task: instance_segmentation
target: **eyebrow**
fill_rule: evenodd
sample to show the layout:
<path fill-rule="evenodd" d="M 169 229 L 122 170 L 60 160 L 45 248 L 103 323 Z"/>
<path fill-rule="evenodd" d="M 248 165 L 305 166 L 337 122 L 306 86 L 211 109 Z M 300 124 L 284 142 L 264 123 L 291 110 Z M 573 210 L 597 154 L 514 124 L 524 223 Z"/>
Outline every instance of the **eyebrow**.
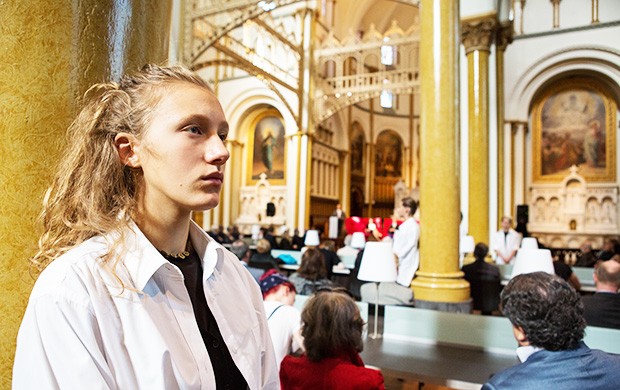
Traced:
<path fill-rule="evenodd" d="M 210 124 L 213 122 L 209 116 L 201 114 L 191 114 L 180 119 L 180 122 L 184 124 L 184 125 L 191 122 L 206 122 Z M 223 121 L 217 127 L 218 131 L 229 131 L 229 124 L 227 121 Z"/>

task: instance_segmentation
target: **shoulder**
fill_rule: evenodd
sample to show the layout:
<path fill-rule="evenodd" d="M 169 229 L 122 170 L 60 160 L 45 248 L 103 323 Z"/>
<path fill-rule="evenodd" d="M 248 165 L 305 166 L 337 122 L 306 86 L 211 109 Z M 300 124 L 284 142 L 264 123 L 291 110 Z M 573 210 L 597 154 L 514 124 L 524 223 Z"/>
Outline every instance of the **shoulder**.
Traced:
<path fill-rule="evenodd" d="M 94 237 L 73 248 L 59 257 L 48 265 L 39 276 L 31 293 L 31 300 L 43 296 L 53 293 L 59 293 L 80 290 L 85 290 L 90 283 L 97 283 L 100 279 L 101 267 L 99 262 L 101 256 L 108 252 L 109 246 L 102 237 Z M 70 298 L 74 293 L 67 293 Z M 89 282 L 80 282 L 80 280 Z"/>

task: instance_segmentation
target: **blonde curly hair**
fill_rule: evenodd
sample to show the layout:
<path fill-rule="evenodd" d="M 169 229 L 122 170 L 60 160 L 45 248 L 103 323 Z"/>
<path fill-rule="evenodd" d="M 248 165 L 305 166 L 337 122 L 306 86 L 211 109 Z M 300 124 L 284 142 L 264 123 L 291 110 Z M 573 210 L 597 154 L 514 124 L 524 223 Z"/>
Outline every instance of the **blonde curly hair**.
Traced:
<path fill-rule="evenodd" d="M 125 76 L 117 83 L 112 82 L 93 85 L 85 94 L 84 106 L 68 129 L 66 149 L 60 162 L 54 179 L 44 198 L 42 215 L 43 233 L 39 240 L 39 250 L 30 261 L 38 273 L 54 260 L 75 246 L 94 236 L 117 232 L 120 236 L 115 245 L 124 241 L 123 230 L 129 225 L 136 208 L 136 195 L 142 180 L 142 171 L 125 165 L 121 162 L 115 143 L 115 137 L 122 132 L 133 134 L 139 141 L 150 122 L 150 115 L 167 91 L 176 83 L 189 83 L 211 90 L 205 81 L 181 66 L 169 66 L 147 65 L 137 73 Z M 101 258 L 107 266 L 114 269 L 117 259 L 110 263 L 111 251 Z"/>

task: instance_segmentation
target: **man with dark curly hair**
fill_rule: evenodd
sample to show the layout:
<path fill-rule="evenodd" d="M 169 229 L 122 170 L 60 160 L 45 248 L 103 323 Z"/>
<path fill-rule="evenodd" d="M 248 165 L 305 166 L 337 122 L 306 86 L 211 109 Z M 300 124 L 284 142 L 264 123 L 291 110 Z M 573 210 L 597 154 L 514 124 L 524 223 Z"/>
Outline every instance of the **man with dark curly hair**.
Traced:
<path fill-rule="evenodd" d="M 582 340 L 586 324 L 583 316 L 584 308 L 579 295 L 567 282 L 557 276 L 541 272 L 522 274 L 512 279 L 501 294 L 501 305 L 504 314 L 512 323 L 514 335 L 519 345 L 517 355 L 522 363 L 507 369 L 495 375 L 483 386 L 483 390 L 500 389 L 536 389 L 540 388 L 575 389 L 617 389 L 620 382 L 620 355 L 615 355 L 588 348 Z"/>

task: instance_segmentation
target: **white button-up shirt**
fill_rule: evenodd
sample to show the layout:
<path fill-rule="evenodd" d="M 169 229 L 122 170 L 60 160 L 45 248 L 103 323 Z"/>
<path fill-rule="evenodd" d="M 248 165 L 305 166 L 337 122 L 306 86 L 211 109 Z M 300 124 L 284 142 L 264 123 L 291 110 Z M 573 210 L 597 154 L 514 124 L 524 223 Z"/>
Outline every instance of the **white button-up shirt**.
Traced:
<path fill-rule="evenodd" d="M 13 375 L 13 389 L 215 389 L 215 379 L 208 354 L 195 319 L 192 305 L 179 269 L 164 259 L 138 228 L 134 225 L 125 231 L 125 248 L 113 249 L 121 255 L 115 269 L 118 280 L 99 259 L 115 241 L 113 236 L 91 238 L 52 262 L 39 277 L 32 292 L 18 336 Z M 257 283 L 237 258 L 209 237 L 196 225 L 192 223 L 190 235 L 193 246 L 201 258 L 204 271 L 203 283 L 206 299 L 233 359 L 251 389 L 279 389 L 278 370 L 265 316 L 261 294 Z"/>

